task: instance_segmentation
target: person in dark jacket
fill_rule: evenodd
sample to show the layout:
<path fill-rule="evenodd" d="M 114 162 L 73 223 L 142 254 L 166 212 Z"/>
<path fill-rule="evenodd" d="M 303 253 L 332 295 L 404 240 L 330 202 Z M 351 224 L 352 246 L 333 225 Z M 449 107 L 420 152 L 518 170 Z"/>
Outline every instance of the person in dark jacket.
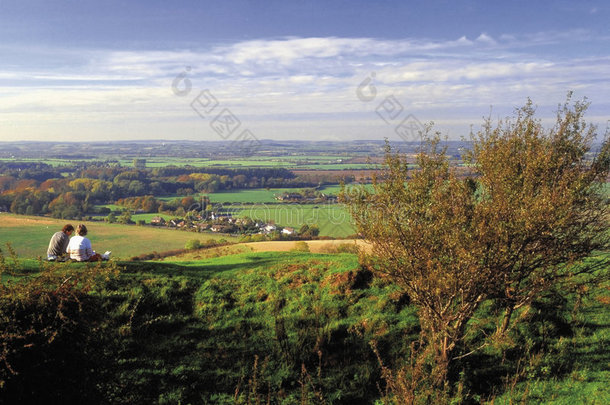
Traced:
<path fill-rule="evenodd" d="M 70 224 L 66 224 L 62 229 L 62 231 L 56 232 L 51 238 L 47 252 L 47 260 L 52 261 L 65 258 L 66 257 L 67 249 L 69 243 L 69 239 L 71 235 L 74 231 L 74 227 Z"/>

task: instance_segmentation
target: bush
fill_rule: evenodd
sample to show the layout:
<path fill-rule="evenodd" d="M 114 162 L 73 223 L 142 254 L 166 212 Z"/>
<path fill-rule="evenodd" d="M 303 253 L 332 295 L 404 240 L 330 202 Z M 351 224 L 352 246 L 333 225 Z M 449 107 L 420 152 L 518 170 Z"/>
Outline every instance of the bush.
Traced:
<path fill-rule="evenodd" d="M 198 249 L 202 247 L 200 240 L 196 239 L 193 239 L 186 242 L 185 249 L 188 250 L 194 250 Z"/>
<path fill-rule="evenodd" d="M 39 274 L 32 278 L 18 273 L 20 265 L 15 258 L 8 264 L 0 249 L 0 276 L 5 280 L 0 287 L 0 403 L 36 403 L 43 399 L 47 403 L 102 403 L 104 396 L 98 383 L 109 375 L 111 358 L 104 356 L 107 335 L 103 333 L 104 315 L 100 299 L 94 292 L 107 280 L 115 279 L 118 273 L 113 265 L 99 264 L 82 272 L 71 268 L 69 272 L 65 270 L 69 264 L 40 262 Z"/>
<path fill-rule="evenodd" d="M 299 252 L 311 252 L 307 243 L 303 241 L 297 241 L 299 242 L 295 242 L 295 246 L 292 250 L 292 251 Z"/>

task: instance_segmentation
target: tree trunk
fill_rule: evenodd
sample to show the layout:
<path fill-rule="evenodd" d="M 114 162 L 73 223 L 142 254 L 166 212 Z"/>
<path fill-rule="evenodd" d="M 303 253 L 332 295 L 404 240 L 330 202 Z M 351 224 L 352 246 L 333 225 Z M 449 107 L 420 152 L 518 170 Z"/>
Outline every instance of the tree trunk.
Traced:
<path fill-rule="evenodd" d="M 508 328 L 514 309 L 514 305 L 510 305 L 506 307 L 504 317 L 501 326 L 498 328 L 497 333 L 499 335 L 504 335 Z"/>
<path fill-rule="evenodd" d="M 440 346 L 436 361 L 434 362 L 436 363 L 433 372 L 433 380 L 435 385 L 440 388 L 444 387 L 445 383 L 447 379 L 449 364 L 449 360 L 448 337 L 444 336 L 439 343 Z"/>

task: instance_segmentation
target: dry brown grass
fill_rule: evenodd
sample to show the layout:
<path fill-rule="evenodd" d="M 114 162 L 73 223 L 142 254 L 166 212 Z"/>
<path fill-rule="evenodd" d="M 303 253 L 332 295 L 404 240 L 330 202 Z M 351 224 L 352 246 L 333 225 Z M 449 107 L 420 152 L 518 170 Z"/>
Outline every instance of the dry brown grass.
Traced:
<path fill-rule="evenodd" d="M 305 241 L 309 248 L 310 252 L 315 253 L 330 253 L 337 252 L 333 248 L 348 244 L 349 245 L 354 244 L 360 248 L 368 251 L 370 248 L 368 244 L 363 240 L 344 239 L 346 240 L 317 240 Z M 247 246 L 252 249 L 253 252 L 265 252 L 263 251 L 280 252 L 291 251 L 297 247 L 297 241 L 267 241 L 263 242 L 256 242 L 237 244 Z"/>

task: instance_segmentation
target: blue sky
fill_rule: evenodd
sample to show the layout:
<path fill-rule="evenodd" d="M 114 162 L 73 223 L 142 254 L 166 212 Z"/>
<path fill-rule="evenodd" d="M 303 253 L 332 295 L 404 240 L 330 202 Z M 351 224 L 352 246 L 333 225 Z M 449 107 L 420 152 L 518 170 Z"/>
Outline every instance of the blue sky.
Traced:
<path fill-rule="evenodd" d="M 402 122 L 434 122 L 436 127 L 455 140 L 480 126 L 483 116 L 505 117 L 531 97 L 544 121 L 551 123 L 557 106 L 571 89 L 577 98 L 588 97 L 592 104 L 587 118 L 604 130 L 610 117 L 610 6 L 604 1 L 297 1 L 52 1 L 0 1 L 0 140 L 88 140 L 163 139 L 224 140 L 210 125 L 221 111 L 229 112 L 241 124 L 232 137 L 247 129 L 258 138 L 332 140 L 399 138 L 395 129 Z M 214 102 L 213 111 L 194 110 L 191 105 L 204 89 Z M 179 74 L 191 84 L 188 92 L 184 80 L 174 81 Z"/>

